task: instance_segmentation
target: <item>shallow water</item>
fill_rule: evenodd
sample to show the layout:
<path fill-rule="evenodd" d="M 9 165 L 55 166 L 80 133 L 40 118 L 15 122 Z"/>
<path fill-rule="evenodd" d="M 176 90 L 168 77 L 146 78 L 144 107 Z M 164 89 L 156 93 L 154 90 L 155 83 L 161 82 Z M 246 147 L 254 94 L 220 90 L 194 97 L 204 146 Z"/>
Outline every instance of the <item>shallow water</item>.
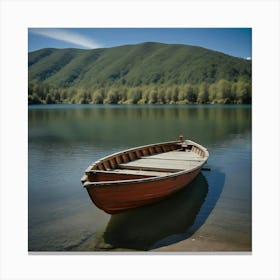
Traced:
<path fill-rule="evenodd" d="M 28 230 L 28 251 L 78 251 L 131 250 L 148 250 L 175 243 L 185 239 L 199 231 L 210 240 L 222 240 L 231 244 L 233 249 L 241 244 L 247 251 L 251 249 L 251 165 L 251 106 L 128 106 L 78 105 L 38 105 L 29 107 L 29 162 L 28 207 L 29 211 Z M 190 186 L 179 193 L 160 203 L 132 210 L 118 215 L 110 216 L 94 206 L 80 183 L 84 170 L 89 164 L 103 156 L 128 148 L 141 145 L 178 139 L 180 134 L 201 144 L 208 148 L 210 156 L 207 166 L 212 170 L 202 172 Z M 211 251 L 211 246 L 207 250 Z"/>

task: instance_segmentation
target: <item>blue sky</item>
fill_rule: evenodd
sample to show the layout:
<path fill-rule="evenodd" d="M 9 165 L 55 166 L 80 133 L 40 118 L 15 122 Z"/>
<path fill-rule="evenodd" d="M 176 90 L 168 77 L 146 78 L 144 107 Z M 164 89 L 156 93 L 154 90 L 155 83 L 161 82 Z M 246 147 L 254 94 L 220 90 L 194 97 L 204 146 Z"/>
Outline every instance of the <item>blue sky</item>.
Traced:
<path fill-rule="evenodd" d="M 252 32 L 251 28 L 29 28 L 28 33 L 28 51 L 33 51 L 38 49 L 51 47 L 56 48 L 81 48 L 85 49 L 104 48 L 130 44 L 135 44 L 143 42 L 157 42 L 175 44 L 181 44 L 199 46 L 218 51 L 237 57 L 247 58 L 251 58 L 252 54 Z"/>

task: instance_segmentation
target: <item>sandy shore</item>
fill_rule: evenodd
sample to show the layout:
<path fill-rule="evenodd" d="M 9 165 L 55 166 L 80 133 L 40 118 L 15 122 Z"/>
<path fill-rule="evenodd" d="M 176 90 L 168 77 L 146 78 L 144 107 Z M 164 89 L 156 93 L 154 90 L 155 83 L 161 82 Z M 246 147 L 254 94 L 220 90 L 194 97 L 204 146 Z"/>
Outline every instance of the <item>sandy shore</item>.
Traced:
<path fill-rule="evenodd" d="M 217 220 L 211 216 L 203 226 L 199 229 L 190 237 L 177 243 L 166 246 L 161 247 L 152 251 L 159 252 L 205 252 L 209 253 L 222 252 L 226 253 L 237 252 L 252 252 L 252 246 L 251 235 L 247 233 L 250 232 L 250 228 L 245 228 L 243 232 L 238 228 L 234 228 L 233 224 L 230 225 L 230 227 L 225 227 L 221 226 Z"/>
<path fill-rule="evenodd" d="M 203 252 L 211 254 L 212 253 L 214 254 L 218 252 L 226 253 L 251 253 L 251 244 L 241 239 L 240 240 L 224 239 L 202 235 L 203 234 L 203 230 L 197 232 L 192 236 L 185 240 L 166 246 L 161 247 L 148 252 L 161 253 L 177 253 L 175 252 L 184 253 L 189 253 L 187 252 L 196 253 L 203 253 Z M 131 249 L 119 248 L 115 248 L 110 245 L 105 243 L 104 240 L 100 240 L 97 245 L 94 249 L 94 251 L 101 252 L 144 252 L 149 253 L 146 251 L 139 251 Z"/>
<path fill-rule="evenodd" d="M 202 237 L 191 237 L 186 240 L 167 246 L 161 247 L 152 251 L 157 252 L 193 252 L 205 252 L 209 253 L 222 252 L 226 253 L 227 252 L 246 252 L 251 253 L 251 246 L 246 245 L 246 244 L 239 243 L 234 243 L 222 241 L 214 240 L 210 240 L 207 238 L 200 236 Z"/>

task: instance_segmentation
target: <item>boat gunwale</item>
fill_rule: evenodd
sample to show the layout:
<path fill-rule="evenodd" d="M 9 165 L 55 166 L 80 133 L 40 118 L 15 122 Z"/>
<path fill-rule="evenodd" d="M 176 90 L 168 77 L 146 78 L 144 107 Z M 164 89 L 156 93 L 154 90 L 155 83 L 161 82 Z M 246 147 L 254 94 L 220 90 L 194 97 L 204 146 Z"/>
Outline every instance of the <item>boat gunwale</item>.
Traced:
<path fill-rule="evenodd" d="M 162 180 L 174 177 L 178 177 L 185 174 L 194 172 L 195 171 L 198 169 L 202 169 L 201 168 L 205 162 L 201 162 L 203 163 L 199 165 L 192 169 L 188 169 L 176 172 L 173 173 L 173 174 L 161 176 L 155 176 L 146 178 L 134 179 L 124 180 L 108 181 L 94 182 L 90 182 L 86 181 L 83 186 L 86 188 L 96 187 L 100 186 L 104 187 L 108 187 L 114 185 L 121 185 L 134 183 L 133 184 L 139 183 L 143 183 L 155 181 Z"/>
<path fill-rule="evenodd" d="M 125 180 L 105 181 L 97 182 L 90 182 L 86 180 L 83 181 L 83 187 L 87 188 L 98 187 L 100 186 L 105 187 L 110 187 L 114 185 L 132 184 L 145 183 L 155 181 L 168 179 L 174 177 L 178 177 L 185 174 L 190 173 L 202 168 L 202 167 L 207 161 L 209 157 L 209 153 L 207 149 L 199 144 L 195 142 L 190 140 L 180 141 L 175 141 L 164 142 L 136 147 L 121 151 L 115 153 L 104 157 L 95 162 L 88 167 L 85 172 L 95 171 L 92 168 L 96 165 L 101 163 L 105 160 L 108 160 L 122 154 L 142 149 L 159 145 L 172 144 L 180 144 L 180 143 L 188 145 L 193 145 L 200 149 L 205 153 L 200 164 L 190 169 L 180 170 L 171 174 L 160 176 L 154 176 L 146 178 L 133 179 Z M 103 171 L 106 172 L 106 170 Z"/>

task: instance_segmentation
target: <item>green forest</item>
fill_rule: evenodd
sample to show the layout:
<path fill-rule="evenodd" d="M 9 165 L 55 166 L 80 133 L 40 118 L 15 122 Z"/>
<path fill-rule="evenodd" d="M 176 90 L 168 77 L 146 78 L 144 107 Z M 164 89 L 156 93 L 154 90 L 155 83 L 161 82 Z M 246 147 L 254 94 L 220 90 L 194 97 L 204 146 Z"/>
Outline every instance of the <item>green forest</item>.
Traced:
<path fill-rule="evenodd" d="M 251 61 L 234 57 L 200 47 L 154 43 L 142 43 L 142 44 L 102 49 L 89 50 L 71 49 L 44 49 L 29 53 L 28 58 L 28 104 L 164 104 L 251 104 Z"/>
<path fill-rule="evenodd" d="M 224 80 L 220 80 L 219 82 L 211 84 L 203 83 L 196 85 L 189 84 L 169 86 L 161 86 L 147 85 L 136 87 L 128 87 L 124 86 L 118 87 L 99 88 L 94 90 L 90 90 L 81 88 L 77 89 L 73 88 L 59 89 L 46 84 L 30 83 L 28 90 L 28 104 L 57 104 L 61 103 L 66 104 L 251 104 L 251 84 L 247 81 L 232 82 Z"/>

